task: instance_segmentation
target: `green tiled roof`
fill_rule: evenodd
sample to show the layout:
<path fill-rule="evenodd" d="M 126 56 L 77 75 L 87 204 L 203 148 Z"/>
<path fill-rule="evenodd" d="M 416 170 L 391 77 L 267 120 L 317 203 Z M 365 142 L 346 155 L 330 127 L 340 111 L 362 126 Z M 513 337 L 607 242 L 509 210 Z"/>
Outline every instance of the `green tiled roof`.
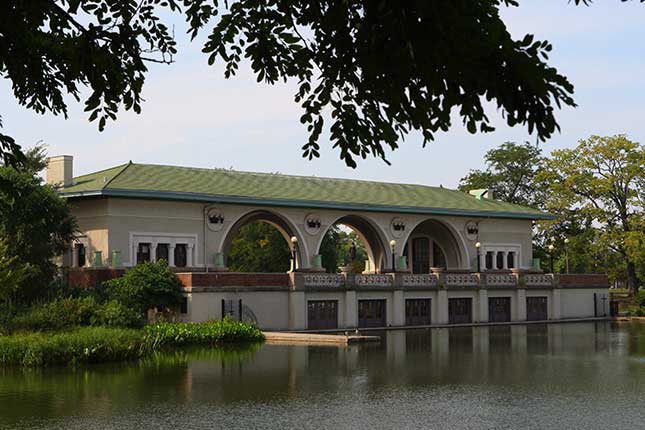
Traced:
<path fill-rule="evenodd" d="M 207 169 L 130 163 L 109 169 L 74 178 L 74 185 L 60 189 L 62 195 L 71 198 L 102 195 L 107 196 L 196 201 L 204 202 L 252 204 L 279 206 L 331 208 L 339 209 L 438 214 L 471 215 L 511 218 L 546 219 L 552 217 L 533 208 L 486 199 L 478 199 L 463 192 L 443 188 L 420 185 L 374 182 L 357 180 L 310 177 L 275 174 L 242 172 L 220 169 Z"/>

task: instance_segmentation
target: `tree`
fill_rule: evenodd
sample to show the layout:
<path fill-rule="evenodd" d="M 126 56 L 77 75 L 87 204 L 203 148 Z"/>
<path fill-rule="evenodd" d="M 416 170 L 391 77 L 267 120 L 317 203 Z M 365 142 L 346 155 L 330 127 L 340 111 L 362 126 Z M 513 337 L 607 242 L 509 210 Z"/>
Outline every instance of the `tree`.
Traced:
<path fill-rule="evenodd" d="M 269 224 L 261 221 L 256 221 L 241 227 L 238 234 L 232 242 L 231 249 L 228 256 L 228 266 L 231 271 L 240 272 L 266 272 L 270 273 L 287 272 L 290 267 L 291 252 L 288 244 L 283 235 L 276 228 Z"/>
<path fill-rule="evenodd" d="M 322 256 L 322 264 L 327 273 L 337 273 L 340 266 L 352 265 L 352 271 L 355 273 L 362 273 L 365 267 L 365 262 L 367 259 L 367 252 L 362 241 L 355 232 L 343 230 L 334 224 L 326 233 L 320 247 L 320 253 Z M 351 252 L 351 248 L 353 244 L 355 248 L 355 257 L 352 261 Z"/>
<path fill-rule="evenodd" d="M 14 296 L 20 301 L 29 302 L 46 294 L 57 270 L 53 260 L 67 250 L 76 230 L 76 223 L 65 200 L 59 197 L 57 193 L 52 187 L 43 184 L 37 173 L 29 168 L 19 171 L 9 166 L 0 167 L 0 182 L 10 184 L 9 189 L 0 188 L 0 239 L 6 245 L 5 254 L 14 264 L 30 267 L 29 275 L 21 279 Z M 27 152 L 32 157 L 24 164 L 36 168 L 41 165 L 44 154 L 40 149 Z"/>
<path fill-rule="evenodd" d="M 17 256 L 7 256 L 7 246 L 4 240 L 0 240 L 0 305 L 11 302 L 19 288 L 29 277 L 33 270 L 32 266 L 28 263 L 20 263 Z"/>
<path fill-rule="evenodd" d="M 543 188 L 536 186 L 535 179 L 544 162 L 541 149 L 536 145 L 532 145 L 527 142 L 521 145 L 514 142 L 506 142 L 499 147 L 488 151 L 485 156 L 486 170 L 472 170 L 460 180 L 459 189 L 465 191 L 476 189 L 488 189 L 492 191 L 494 198 L 502 201 L 536 207 L 542 206 L 544 198 Z"/>
<path fill-rule="evenodd" d="M 640 248 L 633 245 L 643 238 L 644 183 L 645 171 L 645 146 L 631 141 L 624 135 L 616 135 L 609 137 L 592 136 L 586 140 L 580 140 L 577 148 L 554 151 L 539 179 L 550 186 L 547 208 L 562 219 L 574 216 L 586 220 L 587 225 L 599 231 L 598 241 L 605 248 L 603 253 L 618 256 L 619 260 L 624 262 L 627 283 L 631 291 L 635 292 L 641 283 L 637 271 Z"/>
<path fill-rule="evenodd" d="M 310 134 L 302 153 L 308 159 L 319 156 L 321 134 L 327 130 L 343 161 L 355 168 L 357 159 L 371 155 L 386 160 L 386 149 L 396 150 L 399 140 L 413 130 L 421 131 L 425 144 L 433 139 L 436 132 L 449 130 L 452 112 L 457 111 L 470 133 L 493 131 L 481 100 L 493 102 L 511 127 L 521 123 L 545 141 L 559 128 L 554 115 L 555 107 L 574 106 L 572 84 L 546 63 L 552 45 L 528 35 L 519 40 L 513 39 L 499 15 L 500 6 L 518 6 L 517 0 L 417 2 L 349 0 L 343 2 L 327 0 L 212 0 L 46 0 L 1 2 L 0 6 L 0 76 L 11 81 L 14 95 L 20 104 L 39 113 L 67 114 L 66 94 L 77 101 L 87 93 L 84 103 L 91 122 L 96 120 L 101 131 L 121 108 L 141 112 L 141 94 L 149 62 L 171 63 L 177 51 L 171 28 L 160 18 L 170 12 L 184 15 L 191 38 L 211 29 L 203 49 L 210 65 L 221 59 L 226 77 L 234 76 L 243 58 L 248 59 L 258 81 L 270 84 L 293 79 L 299 86 L 294 100 L 302 106 L 301 120 Z M 17 163 L 17 145 L 11 137 L 0 133 L 0 154 L 8 164 Z"/>

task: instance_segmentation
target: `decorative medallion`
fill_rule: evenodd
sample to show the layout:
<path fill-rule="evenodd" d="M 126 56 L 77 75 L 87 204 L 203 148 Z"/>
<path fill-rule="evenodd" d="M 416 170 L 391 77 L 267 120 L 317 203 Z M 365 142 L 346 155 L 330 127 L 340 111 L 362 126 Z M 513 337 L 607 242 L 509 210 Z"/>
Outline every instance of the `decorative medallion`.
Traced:
<path fill-rule="evenodd" d="M 473 241 L 477 239 L 479 233 L 479 229 L 478 224 L 477 222 L 470 220 L 472 221 L 469 221 L 465 224 L 464 231 L 468 240 Z"/>
<path fill-rule="evenodd" d="M 209 208 L 207 214 L 208 228 L 212 231 L 218 231 L 222 230 L 224 223 L 225 218 L 221 209 L 217 208 Z"/>
<path fill-rule="evenodd" d="M 402 218 L 396 217 L 394 218 L 393 218 L 390 224 L 390 228 L 392 235 L 396 238 L 400 238 L 404 235 L 406 227 L 405 221 Z"/>
<path fill-rule="evenodd" d="M 316 214 L 311 213 L 305 216 L 304 224 L 305 226 L 305 230 L 308 234 L 313 235 L 318 234 L 321 228 L 321 221 L 320 217 Z"/>

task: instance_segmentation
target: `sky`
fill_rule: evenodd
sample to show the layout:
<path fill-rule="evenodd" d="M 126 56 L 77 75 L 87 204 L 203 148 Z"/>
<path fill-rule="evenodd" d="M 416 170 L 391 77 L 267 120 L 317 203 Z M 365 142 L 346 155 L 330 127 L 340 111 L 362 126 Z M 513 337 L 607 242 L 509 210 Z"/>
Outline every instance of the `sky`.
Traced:
<path fill-rule="evenodd" d="M 506 127 L 494 110 L 488 111 L 497 131 L 485 134 L 469 134 L 459 121 L 455 121 L 450 131 L 439 135 L 423 149 L 421 135 L 409 134 L 396 151 L 388 154 L 389 166 L 378 159 L 360 160 L 357 169 L 347 168 L 323 134 L 321 158 L 309 161 L 301 157 L 301 148 L 309 135 L 299 121 L 301 110 L 293 101 L 295 83 L 271 85 L 257 83 L 249 68 L 243 68 L 237 76 L 227 80 L 223 75 L 223 67 L 209 66 L 199 43 L 190 43 L 182 33 L 183 23 L 178 19 L 175 24 L 180 51 L 173 66 L 151 65 L 144 88 L 142 114 L 121 112 L 116 122 L 108 123 L 105 131 L 99 133 L 96 122 L 89 122 L 81 104 L 71 104 L 68 118 L 37 114 L 18 105 L 13 97 L 9 80 L 0 81 L 0 111 L 5 132 L 27 148 L 41 141 L 47 145 L 49 155 L 73 155 L 75 176 L 114 166 L 126 162 L 229 168 L 238 170 L 436 185 L 455 188 L 469 170 L 483 168 L 485 152 L 507 141 L 536 141 L 524 127 Z M 502 8 L 502 16 L 513 36 L 519 39 L 528 33 L 550 41 L 554 48 L 549 61 L 574 84 L 577 108 L 566 108 L 555 113 L 562 131 L 541 145 L 545 152 L 575 146 L 578 140 L 594 135 L 626 134 L 633 140 L 645 143 L 645 6 L 636 1 L 622 3 L 617 0 L 597 0 L 589 7 L 574 5 L 566 0 L 522 0 L 520 7 Z"/>

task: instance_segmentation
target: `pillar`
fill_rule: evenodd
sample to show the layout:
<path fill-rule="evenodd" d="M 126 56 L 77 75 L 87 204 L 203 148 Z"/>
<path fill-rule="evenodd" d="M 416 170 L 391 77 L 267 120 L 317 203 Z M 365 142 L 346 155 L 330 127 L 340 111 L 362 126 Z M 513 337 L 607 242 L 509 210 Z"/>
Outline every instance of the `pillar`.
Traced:
<path fill-rule="evenodd" d="M 72 249 L 72 256 L 71 267 L 78 267 L 78 246 L 77 244 L 73 244 Z"/>
<path fill-rule="evenodd" d="M 405 302 L 404 295 L 402 290 L 396 290 L 393 292 L 392 315 L 393 313 L 392 324 L 394 326 L 405 326 Z"/>
<path fill-rule="evenodd" d="M 550 305 L 550 318 L 556 320 L 561 318 L 561 290 L 555 287 L 552 291 L 552 297 Z"/>
<path fill-rule="evenodd" d="M 488 308 L 488 293 L 487 289 L 480 289 L 478 292 L 477 303 L 478 301 L 478 313 L 476 322 L 480 322 L 481 323 L 489 321 Z"/>
<path fill-rule="evenodd" d="M 192 244 L 188 244 L 186 245 L 187 249 L 187 267 L 194 267 L 193 261 L 194 259 L 194 245 Z"/>
<path fill-rule="evenodd" d="M 526 321 L 527 317 L 526 300 L 526 289 L 522 288 L 518 288 L 516 296 L 516 306 L 515 304 L 516 310 L 515 317 L 514 321 Z"/>
<path fill-rule="evenodd" d="M 152 262 L 156 262 L 157 260 L 157 245 L 158 245 L 157 241 L 151 241 L 153 242 L 149 245 L 151 246 L 150 253 L 150 259 Z"/>
<path fill-rule="evenodd" d="M 174 267 L 175 265 L 175 245 L 174 243 L 170 243 L 169 246 L 168 264 L 170 267 Z"/>
<path fill-rule="evenodd" d="M 290 291 L 288 303 L 289 307 L 289 330 L 302 330 L 306 329 L 306 303 L 304 291 Z"/>
<path fill-rule="evenodd" d="M 443 289 L 439 289 L 437 296 L 437 310 L 436 315 L 437 313 L 436 321 L 433 323 L 440 324 L 447 324 L 449 320 L 448 313 L 448 301 L 447 290 Z"/>
<path fill-rule="evenodd" d="M 505 252 L 501 252 L 501 253 L 503 257 L 502 262 L 502 267 L 504 270 L 508 269 L 507 261 L 508 259 L 508 252 L 504 251 Z"/>
<path fill-rule="evenodd" d="M 356 291 L 348 290 L 345 294 L 345 328 L 354 328 L 358 326 L 357 300 Z"/>
<path fill-rule="evenodd" d="M 493 270 L 498 269 L 497 264 L 497 256 L 498 252 L 496 251 L 492 251 L 492 268 Z"/>

